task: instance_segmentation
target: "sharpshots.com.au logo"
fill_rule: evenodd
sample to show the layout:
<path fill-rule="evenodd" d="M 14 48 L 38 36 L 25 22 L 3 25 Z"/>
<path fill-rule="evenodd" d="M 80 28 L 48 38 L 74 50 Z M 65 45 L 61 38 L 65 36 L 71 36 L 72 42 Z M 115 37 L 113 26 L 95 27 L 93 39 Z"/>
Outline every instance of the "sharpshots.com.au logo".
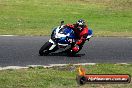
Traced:
<path fill-rule="evenodd" d="M 88 83 L 130 83 L 131 79 L 130 75 L 126 74 L 87 74 L 85 73 L 85 69 L 81 67 L 79 67 L 78 72 L 79 70 L 79 74 L 78 74 L 76 79 L 78 84 L 81 85 Z"/>

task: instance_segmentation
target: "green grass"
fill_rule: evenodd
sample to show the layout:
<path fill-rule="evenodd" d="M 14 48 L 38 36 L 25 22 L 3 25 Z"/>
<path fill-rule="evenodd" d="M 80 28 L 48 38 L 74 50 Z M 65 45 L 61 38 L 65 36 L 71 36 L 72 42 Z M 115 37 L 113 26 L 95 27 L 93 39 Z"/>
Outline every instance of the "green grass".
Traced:
<path fill-rule="evenodd" d="M 93 29 L 95 37 L 96 36 L 132 36 L 132 0 L 0 0 L 0 34 L 5 34 L 24 35 L 49 35 L 51 32 L 51 28 L 52 28 L 57 25 L 59 25 L 60 21 L 63 20 L 67 23 L 75 23 L 78 19 L 82 18 L 86 20 L 89 27 Z"/>
<path fill-rule="evenodd" d="M 128 84 L 87 84 L 83 86 L 78 86 L 75 79 L 77 74 L 77 66 L 76 66 L 68 65 L 70 66 L 62 67 L 57 67 L 45 69 L 41 67 L 31 68 L 27 69 L 13 70 L 4 70 L 0 71 L 0 88 L 78 88 L 76 87 L 83 88 L 125 88 L 130 88 L 132 85 L 132 83 Z M 128 65 L 112 64 L 98 64 L 96 65 L 92 65 L 84 66 L 82 67 L 86 69 L 86 73 L 89 74 L 128 74 L 132 75 L 132 64 Z M 72 71 L 71 69 L 72 67 Z"/>

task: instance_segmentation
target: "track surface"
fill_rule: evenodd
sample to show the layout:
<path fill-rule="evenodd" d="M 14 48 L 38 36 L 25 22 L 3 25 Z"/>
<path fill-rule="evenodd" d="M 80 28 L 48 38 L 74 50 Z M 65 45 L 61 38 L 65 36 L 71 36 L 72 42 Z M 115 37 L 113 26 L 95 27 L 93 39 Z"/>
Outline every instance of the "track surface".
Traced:
<path fill-rule="evenodd" d="M 38 37 L 23 37 L 18 36 L 12 37 L 6 37 L 0 36 L 0 67 L 11 66 L 19 66 L 36 65 L 40 65 L 59 64 L 66 64 L 73 63 L 71 64 L 84 63 L 131 63 L 132 61 L 132 38 L 122 38 L 106 37 L 102 37 L 96 38 L 98 37 L 93 37 L 90 42 L 86 42 L 83 48 L 78 54 L 78 55 L 74 57 L 70 57 L 60 54 L 54 54 L 47 56 L 40 56 L 39 57 L 38 52 L 40 48 L 49 38 L 48 36 Z"/>

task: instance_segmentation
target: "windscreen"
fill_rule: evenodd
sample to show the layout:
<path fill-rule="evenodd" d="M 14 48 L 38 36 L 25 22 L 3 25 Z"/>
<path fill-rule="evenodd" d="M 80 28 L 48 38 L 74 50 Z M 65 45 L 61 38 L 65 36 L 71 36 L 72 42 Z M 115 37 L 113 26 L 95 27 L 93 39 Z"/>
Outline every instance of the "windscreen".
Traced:
<path fill-rule="evenodd" d="M 74 34 L 74 33 L 72 29 L 67 27 L 63 27 L 65 28 L 61 28 L 59 32 L 59 33 L 67 35 L 69 32 L 70 36 L 72 34 Z"/>

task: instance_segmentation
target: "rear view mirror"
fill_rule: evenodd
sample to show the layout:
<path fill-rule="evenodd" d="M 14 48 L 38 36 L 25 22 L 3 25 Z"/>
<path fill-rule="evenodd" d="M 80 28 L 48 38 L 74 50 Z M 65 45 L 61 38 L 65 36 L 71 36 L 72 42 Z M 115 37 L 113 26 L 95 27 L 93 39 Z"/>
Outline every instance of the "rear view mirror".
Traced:
<path fill-rule="evenodd" d="M 64 23 L 64 21 L 61 21 L 61 25 L 65 24 Z"/>
<path fill-rule="evenodd" d="M 60 27 L 58 28 L 62 28 L 61 27 L 64 23 L 64 21 L 61 21 Z"/>

